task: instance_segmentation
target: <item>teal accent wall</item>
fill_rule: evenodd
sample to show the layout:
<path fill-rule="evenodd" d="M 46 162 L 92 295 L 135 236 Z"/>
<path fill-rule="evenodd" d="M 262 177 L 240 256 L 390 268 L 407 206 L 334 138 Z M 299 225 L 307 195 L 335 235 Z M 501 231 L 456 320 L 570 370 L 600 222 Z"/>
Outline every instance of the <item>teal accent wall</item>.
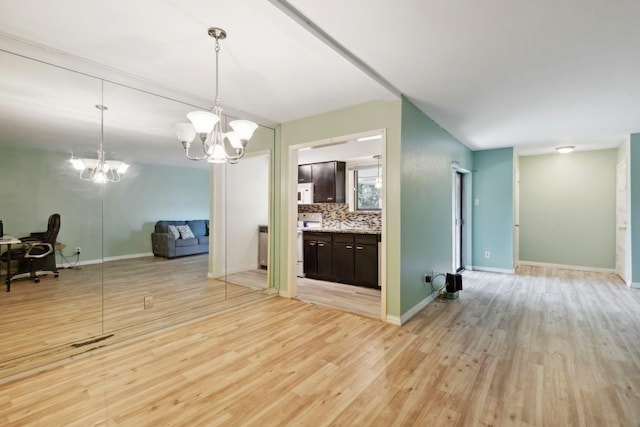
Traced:
<path fill-rule="evenodd" d="M 451 272 L 453 265 L 453 226 L 452 222 L 453 182 L 452 162 L 456 161 L 459 167 L 469 170 L 473 169 L 472 151 L 465 146 L 423 113 L 407 99 L 402 98 L 401 159 L 400 165 L 401 195 L 401 313 L 405 313 L 431 294 L 431 287 L 424 283 L 424 275 L 433 272 L 440 273 Z M 465 217 L 470 218 L 470 209 Z"/>
<path fill-rule="evenodd" d="M 520 261 L 609 269 L 615 269 L 615 211 L 617 150 L 605 150 L 521 157 L 520 162 Z"/>
<path fill-rule="evenodd" d="M 636 283 L 640 283 L 640 134 L 632 134 L 630 138 L 630 160 L 629 164 L 630 170 L 630 180 L 629 185 L 631 205 L 630 204 L 631 227 L 631 255 L 632 265 L 631 272 L 632 276 L 631 280 Z"/>
<path fill-rule="evenodd" d="M 120 183 L 99 185 L 89 182 L 81 181 L 69 162 L 69 154 L 4 146 L 0 146 L 0 198 L 3 202 L 0 206 L 0 217 L 3 221 L 6 233 L 19 237 L 26 235 L 33 231 L 45 231 L 49 214 L 58 212 L 61 216 L 61 227 L 58 240 L 66 245 L 65 254 L 71 254 L 75 247 L 80 246 L 83 250 L 79 261 L 97 261 L 106 258 L 151 252 L 150 234 L 156 221 L 160 219 L 208 218 L 209 206 L 208 169 L 201 169 L 133 163 Z"/>
<path fill-rule="evenodd" d="M 512 270 L 514 266 L 513 236 L 514 230 L 514 202 L 513 198 L 514 190 L 514 171 L 513 148 L 491 149 L 473 152 L 474 171 L 473 176 L 473 247 L 472 254 L 473 266 L 505 270 Z M 490 251 L 490 259 L 484 256 L 485 251 Z"/>

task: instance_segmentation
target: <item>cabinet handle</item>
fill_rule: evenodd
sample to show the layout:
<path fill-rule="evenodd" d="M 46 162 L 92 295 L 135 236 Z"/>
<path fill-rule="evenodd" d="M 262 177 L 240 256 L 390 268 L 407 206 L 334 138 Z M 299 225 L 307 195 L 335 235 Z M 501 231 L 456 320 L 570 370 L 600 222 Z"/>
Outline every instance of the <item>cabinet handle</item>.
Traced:
<path fill-rule="evenodd" d="M 327 197 L 328 202 L 329 201 L 333 200 L 333 197 Z"/>
<path fill-rule="evenodd" d="M 351 249 L 354 247 L 351 245 L 346 245 L 345 248 L 347 249 Z"/>
<path fill-rule="evenodd" d="M 316 244 L 316 242 L 312 241 L 310 241 L 309 244 L 309 246 L 315 246 Z"/>
<path fill-rule="evenodd" d="M 318 243 L 318 246 L 323 247 L 325 246 L 325 243 L 320 243 L 322 242 Z"/>
<path fill-rule="evenodd" d="M 356 249 L 358 250 L 362 250 L 365 248 L 362 246 L 356 246 Z"/>

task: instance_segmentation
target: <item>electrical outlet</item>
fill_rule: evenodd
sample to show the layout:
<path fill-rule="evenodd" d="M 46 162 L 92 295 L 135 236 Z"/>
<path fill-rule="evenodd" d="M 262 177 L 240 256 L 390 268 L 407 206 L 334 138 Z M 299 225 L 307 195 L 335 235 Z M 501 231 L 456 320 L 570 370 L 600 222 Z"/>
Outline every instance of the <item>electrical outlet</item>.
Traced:
<path fill-rule="evenodd" d="M 424 282 L 427 284 L 431 283 L 432 279 L 432 275 L 426 274 L 424 276 Z"/>
<path fill-rule="evenodd" d="M 331 212 L 331 219 L 336 219 L 336 212 Z"/>
<path fill-rule="evenodd" d="M 144 309 L 148 309 L 153 307 L 154 301 L 153 296 L 145 296 L 144 299 Z"/>
<path fill-rule="evenodd" d="M 76 247 L 75 249 L 75 253 L 78 254 L 82 253 L 81 252 L 81 247 Z"/>
<path fill-rule="evenodd" d="M 492 256 L 491 255 L 490 251 L 485 251 L 484 253 L 484 257 L 487 259 L 488 259 Z"/>
<path fill-rule="evenodd" d="M 342 211 L 341 214 L 341 219 L 344 220 L 346 219 L 346 212 Z"/>

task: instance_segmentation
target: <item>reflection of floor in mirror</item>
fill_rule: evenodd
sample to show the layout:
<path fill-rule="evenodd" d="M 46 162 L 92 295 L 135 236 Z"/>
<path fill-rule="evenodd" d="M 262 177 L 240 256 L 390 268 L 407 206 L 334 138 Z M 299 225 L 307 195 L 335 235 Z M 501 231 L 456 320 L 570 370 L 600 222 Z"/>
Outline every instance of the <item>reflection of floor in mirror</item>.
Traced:
<path fill-rule="evenodd" d="M 332 307 L 373 318 L 380 319 L 381 313 L 381 291 L 377 289 L 316 280 L 298 277 L 297 281 L 298 295 L 298 299 L 312 303 L 316 303 Z"/>
<path fill-rule="evenodd" d="M 227 275 L 226 278 L 227 282 L 248 287 L 256 290 L 261 289 L 266 289 L 268 284 L 267 273 L 267 269 L 252 269 Z"/>
<path fill-rule="evenodd" d="M 134 335 L 151 331 L 265 297 L 264 286 L 258 291 L 251 287 L 229 284 L 207 277 L 208 254 L 169 259 L 155 257 L 133 258 L 83 266 L 79 269 L 61 269 L 59 278 L 43 276 L 39 284 L 25 279 L 13 282 L 10 293 L 0 292 L 0 375 L 8 360 L 69 343 L 81 341 L 117 330 L 119 335 Z"/>

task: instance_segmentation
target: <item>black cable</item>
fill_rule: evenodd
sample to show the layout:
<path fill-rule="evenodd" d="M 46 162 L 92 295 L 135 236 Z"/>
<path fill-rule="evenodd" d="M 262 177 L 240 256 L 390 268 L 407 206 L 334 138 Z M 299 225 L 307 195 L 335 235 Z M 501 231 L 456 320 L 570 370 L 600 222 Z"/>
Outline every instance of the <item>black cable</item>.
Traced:
<path fill-rule="evenodd" d="M 61 259 L 62 268 L 65 269 L 65 268 L 72 269 L 80 269 L 80 267 L 76 267 L 79 261 L 79 256 L 80 254 L 76 252 L 75 255 L 76 255 L 76 259 L 74 263 L 72 263 L 63 253 L 61 249 L 59 252 Z M 70 266 L 67 267 L 65 266 L 65 262 Z"/>
<path fill-rule="evenodd" d="M 430 285 L 432 292 L 433 293 L 437 293 L 439 297 L 440 295 L 442 290 L 445 288 L 446 284 L 446 277 L 444 273 L 439 273 L 441 274 L 435 274 L 431 279 Z M 434 287 L 436 277 L 443 277 L 445 280 L 441 287 L 437 288 Z"/>

